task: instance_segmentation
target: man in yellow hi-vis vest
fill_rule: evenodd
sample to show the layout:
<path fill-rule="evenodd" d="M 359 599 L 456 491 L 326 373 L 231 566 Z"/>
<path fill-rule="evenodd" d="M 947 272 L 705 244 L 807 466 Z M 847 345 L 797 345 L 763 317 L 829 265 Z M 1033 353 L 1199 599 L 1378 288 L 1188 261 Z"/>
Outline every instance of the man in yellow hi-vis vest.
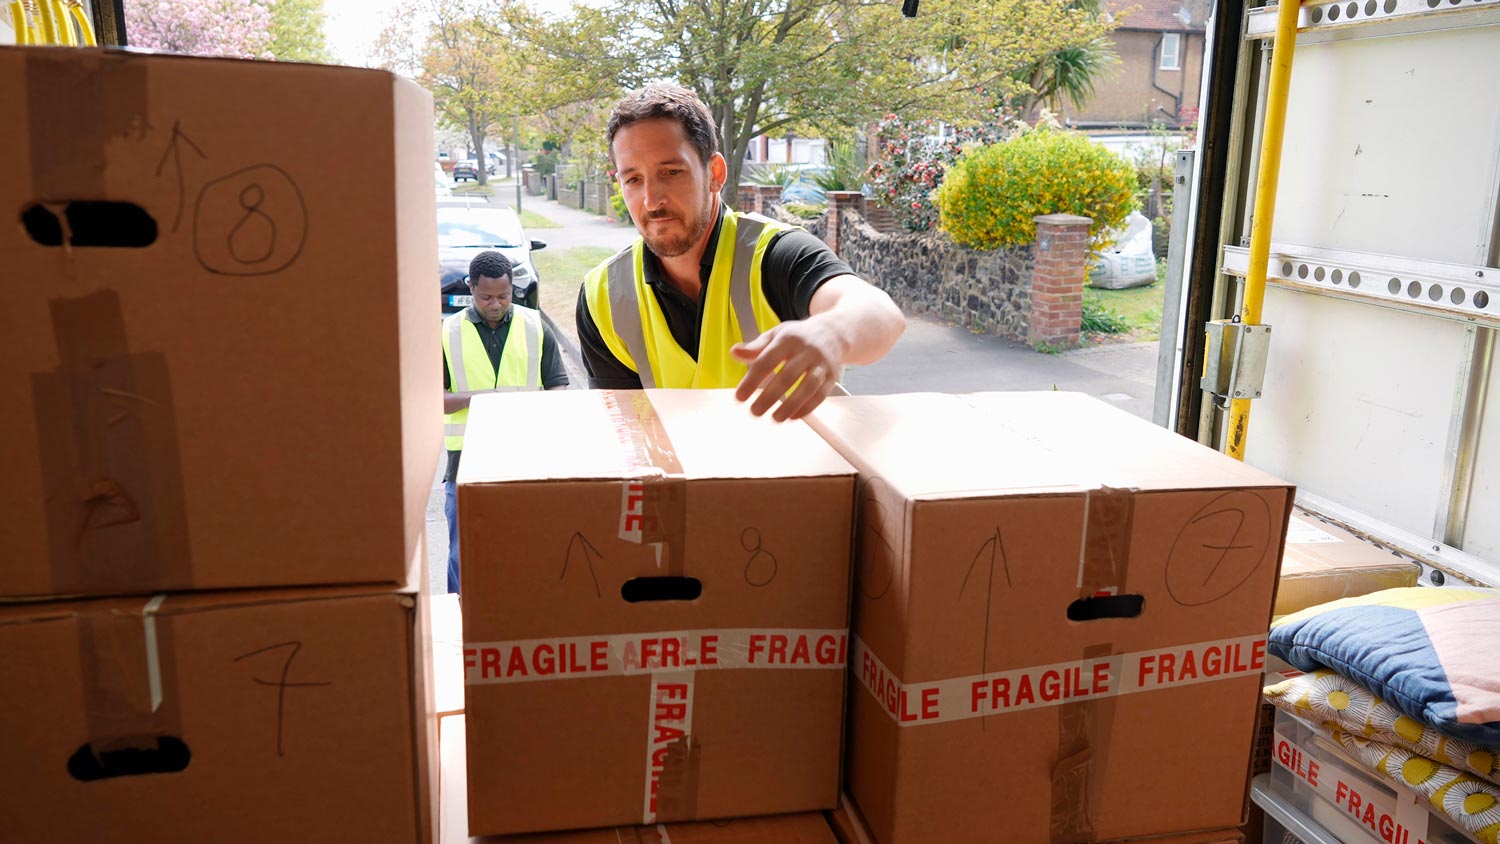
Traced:
<path fill-rule="evenodd" d="M 569 383 L 552 331 L 536 310 L 513 304 L 512 264 L 501 252 L 484 251 L 472 259 L 467 280 L 473 304 L 443 321 L 445 442 L 449 459 L 444 477 L 445 509 L 449 538 L 447 582 L 449 592 L 460 592 L 460 581 L 455 480 L 463 444 L 470 399 L 479 393 L 562 388 Z"/>
<path fill-rule="evenodd" d="M 642 239 L 588 273 L 579 296 L 576 324 L 591 387 L 736 388 L 742 402 L 761 390 L 750 410 L 760 416 L 773 407 L 776 420 L 797 419 L 812 411 L 834 388 L 845 364 L 870 364 L 887 354 L 905 328 L 904 316 L 885 293 L 862 280 L 821 241 L 804 231 L 757 215 L 726 210 L 718 196 L 728 175 L 711 112 L 693 92 L 676 85 L 650 85 L 623 98 L 609 118 L 607 137 L 621 192 Z"/>

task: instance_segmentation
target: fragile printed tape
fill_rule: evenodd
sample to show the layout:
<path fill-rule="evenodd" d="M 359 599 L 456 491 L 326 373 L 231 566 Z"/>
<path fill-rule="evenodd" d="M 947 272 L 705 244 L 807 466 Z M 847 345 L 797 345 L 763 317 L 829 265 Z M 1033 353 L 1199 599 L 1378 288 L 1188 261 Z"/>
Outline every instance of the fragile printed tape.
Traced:
<path fill-rule="evenodd" d="M 845 629 L 761 629 L 745 628 L 654 632 L 464 644 L 465 685 L 529 682 L 595 677 L 644 675 L 666 670 L 770 669 L 840 669 L 846 664 L 848 636 Z"/>
<path fill-rule="evenodd" d="M 1083 700 L 1104 698 L 1261 674 L 1265 662 L 1266 636 L 1260 635 L 1174 646 L 1162 649 L 1097 657 L 920 683 L 904 683 L 858 638 L 853 639 L 853 655 L 861 684 L 901 727 L 977 718 Z"/>
<path fill-rule="evenodd" d="M 1324 767 L 1318 755 L 1277 731 L 1274 735 L 1274 758 L 1279 765 L 1290 772 L 1327 802 L 1347 812 L 1350 819 L 1365 827 L 1372 836 L 1390 844 L 1427 844 L 1426 837 L 1430 815 L 1424 807 L 1412 800 L 1398 800 L 1394 794 L 1368 785 L 1362 781 L 1344 776 L 1337 767 Z"/>

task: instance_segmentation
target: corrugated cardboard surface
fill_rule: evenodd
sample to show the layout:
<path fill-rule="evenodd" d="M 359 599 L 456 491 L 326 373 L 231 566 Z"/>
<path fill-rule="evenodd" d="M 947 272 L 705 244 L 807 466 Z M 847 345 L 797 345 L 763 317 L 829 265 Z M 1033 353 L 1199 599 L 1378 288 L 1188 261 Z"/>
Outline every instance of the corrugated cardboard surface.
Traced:
<path fill-rule="evenodd" d="M 464 555 L 463 614 L 466 660 L 475 661 L 475 644 L 674 631 L 769 629 L 846 630 L 853 470 L 805 426 L 757 420 L 726 391 L 572 392 L 486 396 L 473 405 L 460 477 L 459 508 Z M 477 667 L 470 667 L 466 690 L 471 828 L 486 835 L 640 823 L 645 816 L 652 675 L 577 677 L 536 682 L 476 685 Z M 825 809 L 836 801 L 845 682 L 842 668 L 695 670 L 690 742 L 676 742 L 687 760 L 664 780 L 659 822 Z M 622 509 L 631 477 L 645 472 L 653 495 L 681 509 L 662 548 L 622 538 Z M 628 603 L 621 589 L 630 579 L 670 575 L 678 568 L 703 586 L 697 600 Z M 664 476 L 621 455 L 640 453 L 644 417 L 650 417 L 657 460 L 679 466 Z M 526 450 L 512 448 L 511 419 L 527 418 L 532 434 Z"/>
<path fill-rule="evenodd" d="M 431 97 L 415 85 L 385 72 L 309 65 L 43 48 L 2 48 L 0 57 L 0 143 L 13 165 L 0 171 L 0 201 L 13 217 L 0 231 L 6 282 L 0 289 L 0 332 L 7 344 L 0 370 L 1 523 L 0 597 L 124 594 L 182 590 L 399 581 L 419 535 L 441 436 L 439 337 L 433 275 L 436 262 Z M 74 236 L 68 204 L 85 199 L 132 203 L 154 222 L 154 242 L 139 248 L 37 243 L 17 219 L 31 208 Z M 93 230 L 122 233 L 131 227 L 109 221 Z"/>
<path fill-rule="evenodd" d="M 1337 526 L 1299 509 L 1294 511 L 1289 529 L 1275 606 L 1276 616 L 1289 614 L 1330 601 L 1367 594 L 1385 589 L 1415 586 L 1420 573 L 1420 566 L 1383 550 Z"/>
<path fill-rule="evenodd" d="M 272 841 L 433 841 L 436 827 L 430 805 L 437 769 L 421 610 L 417 594 L 388 588 L 331 587 L 322 589 L 205 593 L 165 598 L 146 619 L 147 598 L 111 599 L 0 607 L 0 688 L 0 723 L 7 755 L 0 804 L 7 841 L 267 842 Z M 179 739 L 189 751 L 186 767 L 174 772 L 80 781 L 70 774 L 70 759 L 83 748 L 158 747 L 161 736 Z M 149 669 L 153 652 L 160 671 Z"/>
<path fill-rule="evenodd" d="M 829 824 L 839 844 L 876 844 L 862 816 L 847 795 L 841 795 L 839 808 L 826 813 Z M 1244 844 L 1247 840 L 1260 844 L 1259 836 L 1247 838 L 1238 828 L 1191 833 L 1182 835 L 1157 836 L 1125 840 L 1134 844 L 1231 844 Z"/>
<path fill-rule="evenodd" d="M 443 792 L 440 800 L 443 844 L 529 844 L 711 844 L 835 844 L 836 840 L 822 814 L 811 813 L 691 823 L 680 823 L 508 836 L 489 836 L 469 837 L 466 832 L 468 807 L 466 794 L 465 715 L 445 716 L 442 720 L 442 753 Z"/>
<path fill-rule="evenodd" d="M 862 397 L 829 400 L 812 422 L 861 470 L 854 634 L 900 683 L 910 685 L 1266 635 L 1292 489 L 1288 485 L 1085 396 L 1047 393 Z M 861 682 L 866 667 L 853 658 L 848 784 L 880 844 L 949 840 L 1098 841 L 1231 827 L 1240 823 L 1260 677 L 1251 648 L 1239 650 L 1247 668 L 1235 676 L 1114 696 L 1089 697 L 951 721 L 902 726 Z M 1100 591 L 1142 596 L 1140 617 L 1069 621 L 1069 605 Z M 902 719 L 921 720 L 924 701 L 896 700 Z"/>

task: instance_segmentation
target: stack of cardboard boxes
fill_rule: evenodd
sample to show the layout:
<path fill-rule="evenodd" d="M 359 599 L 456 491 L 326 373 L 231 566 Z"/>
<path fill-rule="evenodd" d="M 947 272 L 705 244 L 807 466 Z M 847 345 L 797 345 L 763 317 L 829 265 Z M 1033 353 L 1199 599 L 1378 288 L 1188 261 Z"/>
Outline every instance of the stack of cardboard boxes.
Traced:
<path fill-rule="evenodd" d="M 916 395 L 829 400 L 807 427 L 755 421 L 725 393 L 648 392 L 489 396 L 475 403 L 458 498 L 465 551 L 464 654 L 466 724 L 443 737 L 467 735 L 466 811 L 467 833 L 496 835 L 827 809 L 839 840 L 871 844 L 950 840 L 1239 842 L 1264 649 L 1292 490 L 1284 483 L 1093 400 L 1072 394 Z M 526 454 L 512 452 L 498 433 L 514 418 L 534 420 L 538 441 Z M 846 712 L 843 806 L 838 803 L 840 716 Z M 855 536 L 853 577 L 846 570 L 850 526 Z"/>
<path fill-rule="evenodd" d="M 433 317 L 432 100 L 412 83 L 376 71 L 74 50 L 0 49 L 0 146 L 18 166 L 0 171 L 0 193 L 11 223 L 0 228 L 6 275 L 0 291 L 0 408 L 0 547 L 0 728 L 5 759 L 2 838 L 18 841 L 431 841 L 431 696 L 421 584 L 423 514 L 441 435 L 438 335 Z"/>

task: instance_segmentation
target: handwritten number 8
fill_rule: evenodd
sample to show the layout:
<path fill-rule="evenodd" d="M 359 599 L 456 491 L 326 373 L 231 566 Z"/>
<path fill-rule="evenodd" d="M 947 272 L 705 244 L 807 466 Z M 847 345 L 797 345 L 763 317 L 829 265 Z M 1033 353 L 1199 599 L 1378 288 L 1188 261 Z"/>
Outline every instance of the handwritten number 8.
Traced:
<path fill-rule="evenodd" d="M 744 570 L 745 580 L 751 585 L 757 587 L 766 586 L 774 580 L 779 570 L 779 564 L 775 555 L 764 548 L 760 531 L 752 526 L 742 530 L 740 539 L 742 548 L 750 554 Z M 769 572 L 764 572 L 768 566 Z"/>

